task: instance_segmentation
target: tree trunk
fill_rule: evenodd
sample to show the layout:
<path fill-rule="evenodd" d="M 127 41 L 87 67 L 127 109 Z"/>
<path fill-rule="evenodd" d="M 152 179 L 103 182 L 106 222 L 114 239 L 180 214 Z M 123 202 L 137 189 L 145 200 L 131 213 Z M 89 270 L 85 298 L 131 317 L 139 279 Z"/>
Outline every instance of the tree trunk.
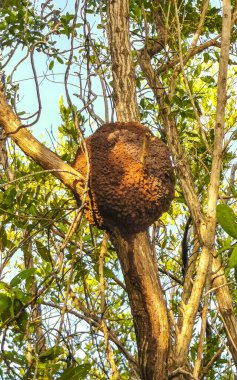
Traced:
<path fill-rule="evenodd" d="M 116 111 L 117 120 L 125 122 L 132 121 L 140 121 L 139 112 L 136 97 L 136 86 L 134 65 L 132 59 L 131 49 L 129 37 L 129 0 L 114 0 L 112 1 L 108 1 L 108 36 L 111 55 L 113 82 L 113 99 Z"/>
<path fill-rule="evenodd" d="M 155 255 L 152 255 L 152 251 L 147 231 L 125 237 L 116 231 L 111 235 L 120 261 L 125 281 L 133 317 L 135 330 L 137 339 L 139 363 L 141 375 L 141 378 L 145 380 L 160 379 L 167 379 L 168 368 L 169 328 L 166 305 L 164 301 L 164 297 L 158 274 Z"/>
<path fill-rule="evenodd" d="M 138 349 L 140 371 L 142 380 L 168 379 L 169 332 L 169 325 L 166 306 L 162 289 L 158 275 L 158 271 L 147 232 L 144 232 L 124 237 L 117 230 L 112 233 L 111 238 L 118 254 L 125 281 L 133 317 Z M 139 114 L 135 90 L 136 86 L 135 77 L 135 71 L 133 63 L 129 38 L 129 0 L 115 0 L 108 3 L 108 35 L 110 47 L 112 63 L 113 83 L 113 98 L 117 116 L 117 120 L 125 122 L 139 120 Z"/>

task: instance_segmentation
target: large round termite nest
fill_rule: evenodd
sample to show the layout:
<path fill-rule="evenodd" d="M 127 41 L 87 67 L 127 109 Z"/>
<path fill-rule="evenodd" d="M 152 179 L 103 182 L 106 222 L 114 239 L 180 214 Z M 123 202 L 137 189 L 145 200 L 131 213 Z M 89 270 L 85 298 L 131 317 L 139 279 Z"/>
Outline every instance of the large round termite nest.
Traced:
<path fill-rule="evenodd" d="M 100 228 L 109 230 L 113 227 L 118 227 L 123 234 L 129 234 L 139 232 L 144 230 L 161 216 L 163 212 L 167 210 L 174 196 L 174 176 L 167 146 L 158 138 L 153 136 L 149 129 L 137 122 L 121 123 L 103 124 L 99 129 L 86 140 L 90 162 L 89 193 L 89 200 L 86 211 L 86 215 L 90 223 L 96 225 Z M 86 177 L 87 164 L 84 153 L 79 149 L 72 166 Z"/>

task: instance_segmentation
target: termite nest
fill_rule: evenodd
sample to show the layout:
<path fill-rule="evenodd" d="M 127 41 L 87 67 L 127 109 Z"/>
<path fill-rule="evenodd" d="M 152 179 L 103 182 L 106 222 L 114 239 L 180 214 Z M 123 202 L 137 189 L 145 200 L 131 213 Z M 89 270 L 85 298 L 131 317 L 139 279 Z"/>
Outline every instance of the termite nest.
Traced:
<path fill-rule="evenodd" d="M 90 166 L 88 200 L 85 211 L 86 216 L 90 223 L 102 229 L 112 230 L 115 226 L 124 234 L 131 234 L 143 231 L 161 216 L 168 208 L 174 196 L 174 175 L 168 148 L 161 140 L 153 135 L 147 127 L 136 122 L 119 122 L 104 124 L 86 140 Z M 86 177 L 87 167 L 85 154 L 79 149 L 72 166 Z"/>

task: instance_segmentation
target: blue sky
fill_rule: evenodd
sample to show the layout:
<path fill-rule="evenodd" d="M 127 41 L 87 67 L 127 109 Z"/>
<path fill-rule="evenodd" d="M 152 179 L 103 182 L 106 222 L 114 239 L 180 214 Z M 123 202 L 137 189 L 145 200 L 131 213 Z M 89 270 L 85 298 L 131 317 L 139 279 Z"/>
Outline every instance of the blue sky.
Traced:
<path fill-rule="evenodd" d="M 61 122 L 58 105 L 60 97 L 63 96 L 66 105 L 66 99 L 64 85 L 65 64 L 59 64 L 56 60 L 52 71 L 47 69 L 50 61 L 44 54 L 35 52 L 35 65 L 39 80 L 42 106 L 42 111 L 40 121 L 32 127 L 32 132 L 39 140 L 47 142 L 47 145 L 50 145 L 50 140 L 46 131 L 50 132 L 52 129 L 57 139 L 57 128 Z M 17 112 L 25 111 L 27 115 L 32 114 L 37 111 L 38 107 L 37 99 L 32 70 L 29 58 L 18 67 L 13 76 L 13 83 L 20 86 L 19 93 L 19 101 L 17 105 Z M 22 58 L 26 54 L 26 50 L 19 49 L 6 68 L 6 75 L 10 74 L 15 66 Z M 72 66 L 69 83 L 71 83 L 70 88 L 71 94 L 79 92 L 79 80 L 78 76 L 74 74 L 76 68 Z M 74 2 L 70 1 L 53 0 L 55 5 L 63 8 L 63 13 L 74 13 Z M 57 46 L 63 50 L 69 49 L 70 43 L 66 36 L 58 38 Z M 102 98 L 97 98 L 95 103 L 96 111 L 104 119 L 104 104 Z M 98 79 L 93 76 L 93 85 L 96 93 L 102 93 Z M 79 110 L 82 106 L 82 102 L 76 96 L 72 96 L 72 100 Z M 89 15 L 89 16 L 95 24 L 95 16 Z M 95 26 L 93 31 L 99 33 Z M 74 55 L 78 55 L 77 50 Z"/>

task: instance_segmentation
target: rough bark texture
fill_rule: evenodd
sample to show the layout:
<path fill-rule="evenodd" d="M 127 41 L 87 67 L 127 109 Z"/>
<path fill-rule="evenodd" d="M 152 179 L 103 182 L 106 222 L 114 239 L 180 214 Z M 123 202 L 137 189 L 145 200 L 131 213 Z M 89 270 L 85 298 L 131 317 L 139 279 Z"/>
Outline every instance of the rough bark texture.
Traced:
<path fill-rule="evenodd" d="M 139 121 L 139 112 L 136 100 L 136 89 L 135 72 L 132 57 L 129 36 L 129 1 L 125 0 L 120 1 L 116 0 L 108 1 L 108 35 L 112 64 L 113 86 L 113 98 L 116 110 L 117 120 L 120 121 Z"/>
<path fill-rule="evenodd" d="M 162 289 L 158 276 L 158 272 L 155 260 L 153 256 L 147 232 L 136 234 L 126 238 L 121 237 L 120 233 L 116 231 L 111 235 L 112 239 L 119 257 L 126 284 L 134 321 L 134 325 L 137 339 L 139 362 L 142 380 L 164 380 L 168 378 L 167 357 L 167 350 L 169 346 L 169 326 L 167 316 L 167 312 Z"/>
<path fill-rule="evenodd" d="M 219 259 L 214 256 L 212 265 L 213 277 L 213 286 L 217 299 L 219 307 L 220 314 L 222 319 L 228 342 L 235 364 L 237 369 L 237 321 L 235 316 L 235 312 L 233 308 L 232 299 L 229 292 L 228 286 L 226 280 L 225 274 Z"/>
<path fill-rule="evenodd" d="M 158 272 L 155 262 L 152 258 L 152 249 L 146 232 L 139 233 L 125 238 L 117 231 L 112 236 L 113 242 L 117 250 L 125 280 L 133 316 L 138 348 L 141 377 L 142 380 L 166 380 L 168 376 L 167 367 L 169 351 L 169 325 L 166 306 L 161 286 L 158 277 Z M 124 122 L 139 121 L 139 116 L 135 90 L 135 73 L 129 39 L 129 0 L 116 0 L 112 1 L 108 1 L 108 33 L 112 62 L 114 102 L 118 122 Z"/>
<path fill-rule="evenodd" d="M 105 124 L 86 140 L 90 161 L 89 200 L 86 214 L 91 224 L 95 224 L 100 228 L 110 230 L 114 227 L 118 228 L 123 235 L 144 231 L 168 209 L 174 195 L 174 176 L 167 146 L 158 138 L 153 136 L 149 129 L 135 121 L 131 123 L 115 123 Z M 86 177 L 87 167 L 84 153 L 80 149 L 72 166 Z"/>

